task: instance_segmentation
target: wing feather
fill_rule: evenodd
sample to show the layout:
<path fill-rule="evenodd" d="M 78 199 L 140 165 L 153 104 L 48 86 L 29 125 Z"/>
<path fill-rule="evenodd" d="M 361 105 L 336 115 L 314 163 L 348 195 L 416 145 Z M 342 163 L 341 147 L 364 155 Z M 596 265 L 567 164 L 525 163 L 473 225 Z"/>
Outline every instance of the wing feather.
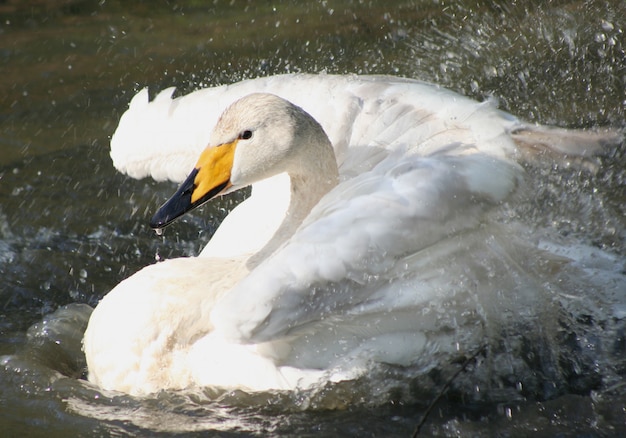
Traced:
<path fill-rule="evenodd" d="M 485 213 L 515 189 L 522 171 L 516 164 L 477 152 L 468 154 L 466 146 L 459 145 L 451 151 L 426 157 L 410 156 L 402 160 L 388 159 L 369 172 L 341 184 L 321 201 L 301 227 L 287 243 L 240 282 L 216 307 L 211 315 L 216 329 L 229 338 L 247 342 L 260 342 L 292 334 L 312 322 L 331 317 L 339 317 L 364 302 L 383 285 L 396 279 L 399 264 L 407 257 L 457 234 L 477 227 Z M 464 150 L 463 156 L 454 154 Z"/>

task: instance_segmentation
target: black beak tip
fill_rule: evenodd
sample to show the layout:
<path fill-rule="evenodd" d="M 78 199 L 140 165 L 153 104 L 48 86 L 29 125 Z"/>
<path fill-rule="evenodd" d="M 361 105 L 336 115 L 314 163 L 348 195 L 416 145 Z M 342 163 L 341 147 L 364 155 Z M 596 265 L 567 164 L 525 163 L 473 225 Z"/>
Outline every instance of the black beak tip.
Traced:
<path fill-rule="evenodd" d="M 152 229 L 159 230 L 166 227 L 178 218 L 193 208 L 191 201 L 191 193 L 177 193 L 160 207 L 150 220 L 149 225 Z"/>
<path fill-rule="evenodd" d="M 151 219 L 149 223 L 150 228 L 151 228 L 156 231 L 160 230 L 164 228 L 171 223 L 171 220 L 168 221 L 168 218 L 163 218 L 158 214 L 159 212 L 156 213 Z"/>
<path fill-rule="evenodd" d="M 192 194 L 195 188 L 195 178 L 199 169 L 194 169 L 185 181 L 181 185 L 171 198 L 162 205 L 150 220 L 149 225 L 152 229 L 158 231 L 166 227 L 178 218 L 191 210 L 195 209 L 216 196 L 224 190 L 228 185 L 228 181 L 218 185 L 211 190 L 199 199 L 192 203 Z"/>
<path fill-rule="evenodd" d="M 160 207 L 151 219 L 149 223 L 150 227 L 156 230 L 160 230 L 170 224 L 179 217 L 195 207 L 191 200 L 193 189 L 194 191 L 194 181 L 197 174 L 197 169 L 194 169 L 185 181 L 181 185 L 171 198 Z"/>

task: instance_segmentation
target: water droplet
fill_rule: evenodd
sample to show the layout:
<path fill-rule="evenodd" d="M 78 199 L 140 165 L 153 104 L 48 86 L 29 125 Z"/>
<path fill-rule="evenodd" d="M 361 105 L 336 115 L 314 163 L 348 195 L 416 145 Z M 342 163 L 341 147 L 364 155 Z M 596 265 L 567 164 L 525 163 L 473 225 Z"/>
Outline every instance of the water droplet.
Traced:
<path fill-rule="evenodd" d="M 602 21 L 601 26 L 603 30 L 608 31 L 610 31 L 614 29 L 614 25 L 610 22 L 603 20 Z"/>

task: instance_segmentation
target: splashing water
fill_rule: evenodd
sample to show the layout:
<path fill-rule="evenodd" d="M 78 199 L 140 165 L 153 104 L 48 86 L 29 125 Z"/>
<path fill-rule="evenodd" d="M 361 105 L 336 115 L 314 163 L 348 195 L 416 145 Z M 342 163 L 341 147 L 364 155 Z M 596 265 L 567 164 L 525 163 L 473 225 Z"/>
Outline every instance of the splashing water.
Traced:
<path fill-rule="evenodd" d="M 444 387 L 448 388 L 421 430 L 428 436 L 518 434 L 568 435 L 573 429 L 587 435 L 626 434 L 624 371 L 626 367 L 626 222 L 626 172 L 623 146 L 600 158 L 597 173 L 551 163 L 528 169 L 528 196 L 499 210 L 503 224 L 520 223 L 517 236 L 484 237 L 485 253 L 474 260 L 475 269 L 458 274 L 458 291 L 415 316 L 433 322 L 436 331 L 457 336 L 459 346 L 445 351 L 434 335 L 425 345 L 423 358 L 409 367 L 378 366 L 358 379 L 295 393 L 248 394 L 207 388 L 159 394 L 143 399 L 102 391 L 87 383 L 81 338 L 92 307 L 118 282 L 159 258 L 196 255 L 237 199 L 226 199 L 177 224 L 169 240 L 155 239 L 146 221 L 173 188 L 171 184 L 129 180 L 113 171 L 107 154 L 108 140 L 133 91 L 147 84 L 157 90 L 173 84 L 188 92 L 202 83 L 213 84 L 286 71 L 317 71 L 397 74 L 434 81 L 478 99 L 493 94 L 503 108 L 527 120 L 569 127 L 623 126 L 626 104 L 623 92 L 625 5 L 621 1 L 510 4 L 462 2 L 452 5 L 415 1 L 392 7 L 388 2 L 321 4 L 298 2 L 250 5 L 243 16 L 238 5 L 215 4 L 210 11 L 189 1 L 149 9 L 110 0 L 96 7 L 89 2 L 69 2 L 51 14 L 47 6 L 24 3 L 29 11 L 0 12 L 6 38 L 2 44 L 3 101 L 0 171 L 0 265 L 2 272 L 0 335 L 0 428 L 10 435 L 121 435 L 213 431 L 300 436 L 409 435 Z M 538 252 L 524 252 L 517 261 L 497 257 L 508 239 L 528 239 L 538 244 Z M 496 287 L 504 272 L 518 277 L 511 287 Z M 439 267 L 443 276 L 461 266 L 452 259 Z M 480 281 L 495 287 L 480 291 L 472 287 Z M 561 257 L 541 258 L 541 249 Z"/>

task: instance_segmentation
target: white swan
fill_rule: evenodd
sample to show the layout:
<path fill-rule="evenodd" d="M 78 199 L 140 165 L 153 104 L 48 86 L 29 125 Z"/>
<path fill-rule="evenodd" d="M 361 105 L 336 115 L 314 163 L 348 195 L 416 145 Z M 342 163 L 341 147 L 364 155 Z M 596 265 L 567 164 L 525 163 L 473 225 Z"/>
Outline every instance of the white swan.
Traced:
<path fill-rule="evenodd" d="M 328 379 L 350 378 L 373 362 L 412 364 L 427 350 L 446 351 L 481 335 L 471 331 L 451 337 L 436 327 L 449 327 L 451 317 L 475 324 L 463 313 L 468 281 L 480 282 L 480 274 L 467 274 L 488 258 L 503 273 L 510 267 L 496 264 L 514 240 L 480 226 L 493 207 L 511 197 L 523 176 L 520 160 L 522 143 L 584 156 L 603 139 L 524 125 L 489 102 L 480 104 L 429 84 L 397 78 L 292 75 L 253 80 L 228 87 L 216 87 L 171 101 L 171 90 L 148 103 L 145 91 L 136 96 L 122 119 L 110 146 L 115 167 L 135 177 L 151 176 L 185 182 L 152 219 L 152 227 L 162 228 L 180 215 L 214 197 L 254 184 L 253 194 L 228 216 L 200 257 L 175 259 L 146 267 L 114 288 L 93 311 L 83 342 L 91 381 L 104 388 L 142 395 L 163 389 L 205 385 L 256 390 L 303 388 Z M 430 303 L 454 297 L 459 309 L 440 320 L 428 311 Z M 199 155 L 196 166 L 186 179 L 182 167 L 192 168 L 192 157 Z M 502 283 L 516 289 L 512 279 L 503 274 Z M 537 299 L 530 293 L 518 303 Z M 216 124 L 211 135 L 206 128 Z M 561 146 L 554 139 L 566 139 Z"/>

